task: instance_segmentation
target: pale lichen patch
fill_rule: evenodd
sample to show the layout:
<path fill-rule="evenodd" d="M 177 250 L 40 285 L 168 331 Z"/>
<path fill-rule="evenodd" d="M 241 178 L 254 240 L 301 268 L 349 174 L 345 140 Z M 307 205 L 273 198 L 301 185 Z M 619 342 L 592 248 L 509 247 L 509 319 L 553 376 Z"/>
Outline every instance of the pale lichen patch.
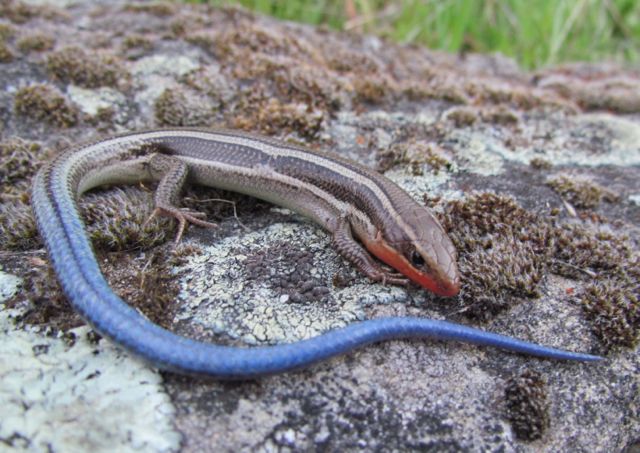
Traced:
<path fill-rule="evenodd" d="M 174 408 L 161 386 L 162 380 L 159 374 L 106 341 L 100 341 L 97 345 L 88 338 L 89 327 L 76 328 L 63 338 L 46 337 L 36 328 L 21 330 L 14 326 L 13 319 L 20 317 L 22 312 L 0 306 L 0 375 L 2 379 L 0 390 L 0 403 L 2 410 L 0 421 L 0 438 L 5 452 L 52 451 L 132 452 L 136 451 L 165 452 L 177 451 L 182 437 L 173 427 Z M 11 294 L 10 288 L 17 285 L 15 279 L 2 273 L 2 296 Z"/>
<path fill-rule="evenodd" d="M 201 326 L 207 330 L 252 344 L 270 344 L 294 341 L 315 336 L 325 331 L 345 326 L 350 322 L 364 318 L 364 307 L 373 304 L 388 303 L 406 300 L 405 289 L 367 283 L 367 291 L 363 292 L 359 285 L 349 285 L 343 288 L 334 287 L 332 280 L 340 265 L 340 259 L 330 246 L 328 236 L 310 225 L 274 224 L 262 230 L 239 236 L 232 236 L 202 249 L 202 254 L 190 257 L 187 263 L 175 271 L 182 276 L 181 307 L 177 319 Z M 357 279 L 364 278 L 350 267 Z"/>
<path fill-rule="evenodd" d="M 102 87 L 94 89 L 89 89 L 73 85 L 69 85 L 66 90 L 70 100 L 80 107 L 83 112 L 94 117 L 103 109 L 113 108 L 119 110 L 121 106 L 125 105 L 126 99 L 122 93 L 115 89 L 108 87 Z"/>

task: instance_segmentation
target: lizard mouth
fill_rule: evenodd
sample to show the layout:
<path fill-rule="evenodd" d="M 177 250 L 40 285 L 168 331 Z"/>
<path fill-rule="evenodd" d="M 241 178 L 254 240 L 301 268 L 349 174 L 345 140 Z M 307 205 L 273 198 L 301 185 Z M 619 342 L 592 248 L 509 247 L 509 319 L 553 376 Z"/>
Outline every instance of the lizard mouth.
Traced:
<path fill-rule="evenodd" d="M 451 297 L 457 295 L 460 289 L 460 285 L 459 278 L 450 279 L 429 273 L 424 272 L 412 265 L 405 257 L 392 247 L 383 239 L 379 236 L 375 240 L 365 242 L 365 247 L 379 259 L 407 277 L 413 282 L 438 295 L 446 297 Z"/>

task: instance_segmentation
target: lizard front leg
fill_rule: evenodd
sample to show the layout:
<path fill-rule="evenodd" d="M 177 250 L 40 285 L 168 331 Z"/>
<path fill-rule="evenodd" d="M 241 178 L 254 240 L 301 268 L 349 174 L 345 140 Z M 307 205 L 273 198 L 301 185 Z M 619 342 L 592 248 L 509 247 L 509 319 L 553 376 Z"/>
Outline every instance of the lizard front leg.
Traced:
<path fill-rule="evenodd" d="M 410 281 L 401 274 L 392 272 L 382 267 L 353 237 L 351 227 L 347 217 L 343 215 L 338 218 L 333 233 L 333 243 L 335 247 L 342 256 L 354 265 L 369 278 L 374 281 L 393 284 L 405 285 Z"/>

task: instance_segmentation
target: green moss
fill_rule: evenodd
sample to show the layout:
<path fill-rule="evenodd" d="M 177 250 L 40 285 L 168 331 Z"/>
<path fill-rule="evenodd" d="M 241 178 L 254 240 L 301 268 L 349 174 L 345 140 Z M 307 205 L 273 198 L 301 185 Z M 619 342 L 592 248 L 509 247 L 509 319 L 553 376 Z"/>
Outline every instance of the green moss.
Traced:
<path fill-rule="evenodd" d="M 18 40 L 17 45 L 18 48 L 21 52 L 26 53 L 33 51 L 37 51 L 39 52 L 48 50 L 52 49 L 55 43 L 55 39 L 51 36 L 46 34 L 40 33 L 35 33 L 24 37 Z"/>
<path fill-rule="evenodd" d="M 618 195 L 594 182 L 593 182 L 566 175 L 559 175 L 548 179 L 546 184 L 573 206 L 582 209 L 589 209 L 596 208 L 602 200 L 610 202 L 614 202 L 618 200 Z"/>
<path fill-rule="evenodd" d="M 207 102 L 203 99 L 181 89 L 166 89 L 157 99 L 154 104 L 154 108 L 156 121 L 159 126 L 210 126 L 213 121 L 215 113 Z"/>
<path fill-rule="evenodd" d="M 120 60 L 113 56 L 104 54 L 89 54 L 79 47 L 68 47 L 59 51 L 51 53 L 48 57 L 47 62 L 47 70 L 53 77 L 66 83 L 71 83 L 88 88 L 93 88 L 103 86 L 115 87 L 121 79 L 128 78 L 128 74 L 122 65 Z"/>
<path fill-rule="evenodd" d="M 526 370 L 508 380 L 505 389 L 505 397 L 507 409 L 507 417 L 517 438 L 526 441 L 533 441 L 541 438 L 550 425 L 548 394 L 545 381 L 539 373 L 530 370 Z"/>
<path fill-rule="evenodd" d="M 49 85 L 31 85 L 17 91 L 14 100 L 14 106 L 15 112 L 19 115 L 33 119 L 46 122 L 61 127 L 70 127 L 77 124 L 79 115 L 77 108 L 67 102 L 66 98 L 56 89 Z"/>

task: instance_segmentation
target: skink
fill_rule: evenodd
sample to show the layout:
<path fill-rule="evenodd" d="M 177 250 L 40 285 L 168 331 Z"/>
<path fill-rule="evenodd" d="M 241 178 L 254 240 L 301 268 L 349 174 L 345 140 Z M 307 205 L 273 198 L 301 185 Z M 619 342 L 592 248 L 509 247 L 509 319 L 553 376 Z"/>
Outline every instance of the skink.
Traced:
<path fill-rule="evenodd" d="M 356 323 L 312 338 L 289 344 L 248 348 L 216 345 L 179 336 L 152 323 L 115 294 L 102 275 L 78 211 L 76 200 L 83 192 L 98 186 L 110 184 L 129 184 L 141 181 L 159 181 L 155 195 L 156 213 L 175 217 L 179 223 L 178 238 L 188 223 L 209 226 L 201 214 L 175 206 L 184 184 L 198 184 L 241 192 L 285 206 L 310 218 L 330 232 L 337 250 L 372 280 L 390 283 L 404 283 L 408 279 L 439 295 L 452 296 L 458 293 L 460 285 L 454 246 L 434 216 L 391 181 L 366 167 L 339 157 L 240 132 L 176 128 L 130 133 L 83 145 L 62 153 L 40 170 L 34 181 L 31 200 L 38 228 L 64 292 L 74 307 L 99 333 L 158 367 L 182 373 L 241 379 L 282 372 L 303 367 L 367 344 L 384 340 L 415 337 L 465 341 L 548 358 L 594 362 L 601 357 L 546 347 L 454 323 L 409 317 L 380 318 Z M 398 273 L 386 269 L 372 255 L 395 269 Z"/>

